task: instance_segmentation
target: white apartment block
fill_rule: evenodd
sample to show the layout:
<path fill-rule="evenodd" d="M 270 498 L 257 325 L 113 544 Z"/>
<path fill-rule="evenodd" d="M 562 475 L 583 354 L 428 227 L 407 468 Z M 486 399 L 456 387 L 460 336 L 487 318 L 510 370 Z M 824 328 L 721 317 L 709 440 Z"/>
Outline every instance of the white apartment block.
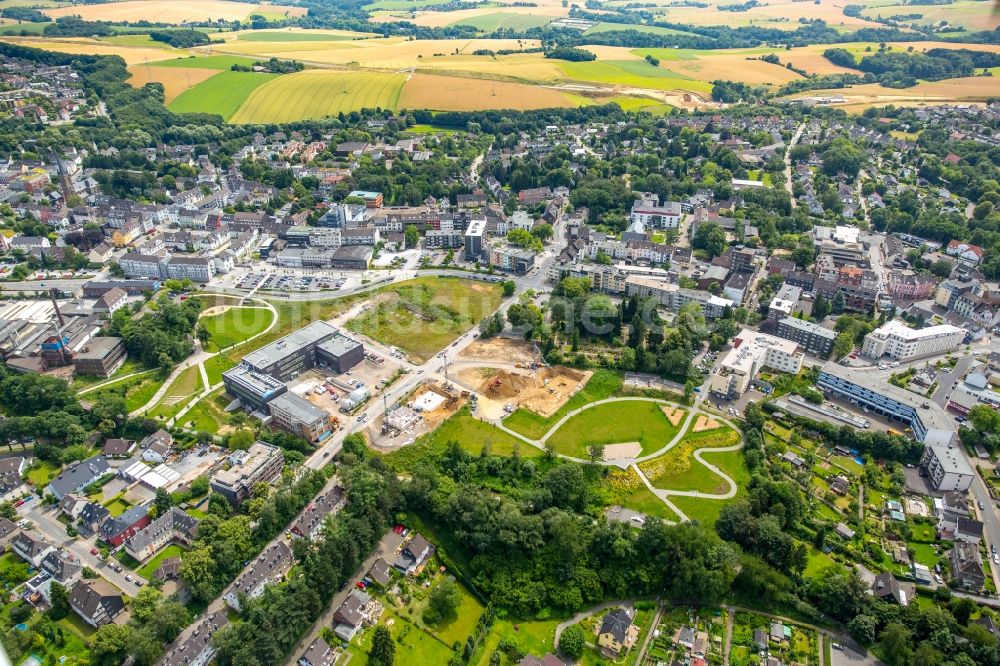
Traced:
<path fill-rule="evenodd" d="M 964 455 L 953 446 L 928 444 L 925 448 L 920 465 L 926 472 L 935 489 L 946 492 L 951 491 L 967 491 L 971 484 L 974 472 Z"/>
<path fill-rule="evenodd" d="M 899 361 L 906 361 L 932 355 L 947 353 L 957 348 L 963 341 L 966 334 L 966 330 L 950 325 L 941 325 L 920 329 L 912 329 L 899 320 L 893 320 L 868 334 L 863 343 L 862 352 L 865 356 L 876 359 L 886 356 Z"/>
<path fill-rule="evenodd" d="M 726 356 L 718 373 L 712 376 L 711 391 L 730 399 L 741 396 L 749 387 L 751 382 L 761 368 L 767 367 L 780 372 L 795 374 L 801 369 L 804 354 L 795 342 L 745 329 L 733 339 L 734 347 Z"/>
<path fill-rule="evenodd" d="M 675 229 L 679 227 L 681 216 L 681 206 L 679 202 L 667 202 L 661 206 L 658 202 L 656 195 L 648 193 L 643 195 L 642 199 L 633 202 L 630 214 L 630 221 L 632 225 L 637 225 L 658 229 Z"/>

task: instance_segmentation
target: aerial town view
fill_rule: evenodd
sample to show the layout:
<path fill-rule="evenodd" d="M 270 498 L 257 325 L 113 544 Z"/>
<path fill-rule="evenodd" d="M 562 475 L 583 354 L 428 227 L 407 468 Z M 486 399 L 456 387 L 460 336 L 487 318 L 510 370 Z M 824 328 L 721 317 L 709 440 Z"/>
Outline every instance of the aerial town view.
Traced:
<path fill-rule="evenodd" d="M 1000 666 L 1000 3 L 979 0 L 0 0 L 0 666 Z"/>

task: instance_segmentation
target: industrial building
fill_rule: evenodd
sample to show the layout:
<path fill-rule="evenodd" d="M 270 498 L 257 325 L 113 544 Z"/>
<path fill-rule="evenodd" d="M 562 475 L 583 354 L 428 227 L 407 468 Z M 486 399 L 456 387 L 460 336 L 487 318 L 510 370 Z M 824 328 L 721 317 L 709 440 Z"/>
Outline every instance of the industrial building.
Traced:
<path fill-rule="evenodd" d="M 749 387 L 752 381 L 761 368 L 766 367 L 782 372 L 796 374 L 801 368 L 803 355 L 795 342 L 745 329 L 732 340 L 734 347 L 723 360 L 719 372 L 711 377 L 711 392 L 731 399 L 741 396 Z"/>
<path fill-rule="evenodd" d="M 966 334 L 964 329 L 947 324 L 918 329 L 909 328 L 903 321 L 892 320 L 867 335 L 864 340 L 862 353 L 869 358 L 878 359 L 886 356 L 898 361 L 908 361 L 928 356 L 949 353 L 962 344 Z"/>

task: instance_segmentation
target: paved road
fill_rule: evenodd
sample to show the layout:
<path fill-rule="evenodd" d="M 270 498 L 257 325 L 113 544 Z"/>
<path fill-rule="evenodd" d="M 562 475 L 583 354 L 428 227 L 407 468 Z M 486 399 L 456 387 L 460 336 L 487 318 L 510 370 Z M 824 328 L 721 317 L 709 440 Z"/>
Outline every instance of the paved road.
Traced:
<path fill-rule="evenodd" d="M 791 203 L 791 207 L 794 211 L 797 205 L 797 201 L 793 193 L 793 185 L 791 169 L 791 159 L 790 155 L 792 148 L 794 148 L 800 139 L 803 132 L 806 127 L 806 123 L 804 121 L 797 129 L 786 149 L 784 158 L 785 166 L 784 172 L 785 180 L 785 188 L 790 197 Z"/>

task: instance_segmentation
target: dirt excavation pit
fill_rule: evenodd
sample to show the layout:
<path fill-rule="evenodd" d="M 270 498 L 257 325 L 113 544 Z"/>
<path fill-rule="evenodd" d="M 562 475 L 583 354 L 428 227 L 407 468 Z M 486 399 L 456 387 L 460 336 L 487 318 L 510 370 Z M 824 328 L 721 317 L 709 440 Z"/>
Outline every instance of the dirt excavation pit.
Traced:
<path fill-rule="evenodd" d="M 471 359 L 493 361 L 500 359 L 511 364 L 521 363 L 527 366 L 533 363 L 541 363 L 541 357 L 535 345 L 529 341 L 498 337 L 500 338 L 478 339 L 467 346 L 458 356 L 462 359 Z"/>
<path fill-rule="evenodd" d="M 693 428 L 693 432 L 697 433 L 699 432 L 716 429 L 722 426 L 721 424 L 710 417 L 703 415 L 698 415 Z"/>
<path fill-rule="evenodd" d="M 489 400 L 516 408 L 521 407 L 545 417 L 551 416 L 574 394 L 587 383 L 592 373 L 558 366 L 519 373 L 515 373 L 493 368 L 475 368 L 462 371 L 459 375 L 460 381 L 467 386 L 474 387 L 480 396 Z"/>
<path fill-rule="evenodd" d="M 669 422 L 675 427 L 678 427 L 685 414 L 683 410 L 672 406 L 664 405 L 660 407 Z"/>
<path fill-rule="evenodd" d="M 609 444 L 604 446 L 603 460 L 610 461 L 624 459 L 633 459 L 641 454 L 642 448 L 640 442 L 629 442 L 625 443 Z"/>

